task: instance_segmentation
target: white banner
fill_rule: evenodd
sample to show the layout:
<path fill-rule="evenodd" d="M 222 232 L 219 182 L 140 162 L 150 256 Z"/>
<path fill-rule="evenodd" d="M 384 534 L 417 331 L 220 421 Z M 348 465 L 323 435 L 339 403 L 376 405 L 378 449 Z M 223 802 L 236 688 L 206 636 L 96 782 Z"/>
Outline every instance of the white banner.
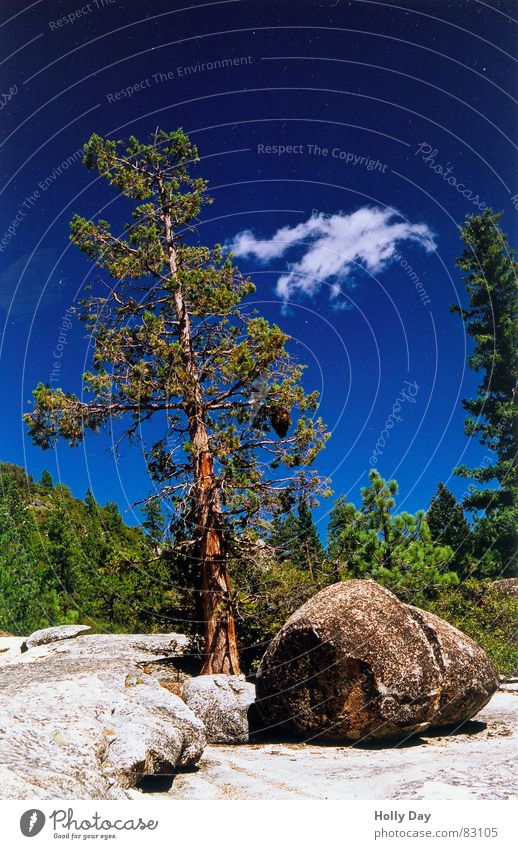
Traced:
<path fill-rule="evenodd" d="M 107 843 L 119 849 L 138 847 L 197 849 L 235 849 L 242 844 L 247 849 L 254 846 L 305 849 L 332 848 L 409 847 L 509 847 L 515 845 L 517 809 L 515 801 L 295 801 L 177 801 L 173 800 L 97 801 L 35 801 L 2 801 L 2 846 L 41 849 L 52 846 L 89 845 L 100 847 Z"/>

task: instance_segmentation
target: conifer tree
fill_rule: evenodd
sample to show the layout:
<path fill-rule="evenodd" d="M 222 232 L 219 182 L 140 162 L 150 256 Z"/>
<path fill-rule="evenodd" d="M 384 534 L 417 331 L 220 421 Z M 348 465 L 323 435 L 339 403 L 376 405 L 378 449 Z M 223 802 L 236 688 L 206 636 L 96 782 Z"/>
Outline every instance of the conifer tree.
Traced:
<path fill-rule="evenodd" d="M 318 578 L 317 573 L 321 566 L 325 555 L 312 514 L 311 510 L 305 498 L 301 498 L 295 513 L 293 509 L 285 516 L 277 517 L 273 523 L 270 543 L 275 551 L 277 558 L 281 563 L 288 560 L 298 568 L 306 570 L 314 581 Z"/>
<path fill-rule="evenodd" d="M 511 573 L 515 568 L 518 545 L 517 529 L 518 525 L 518 408 L 517 385 L 518 363 L 518 300 L 517 267 L 514 253 L 499 225 L 501 215 L 487 210 L 478 216 L 468 216 L 465 226 L 459 229 L 466 248 L 457 263 L 463 272 L 469 301 L 469 309 L 454 305 L 451 310 L 461 316 L 475 345 L 468 364 L 483 376 L 474 397 L 463 401 L 467 414 L 465 429 L 467 436 L 476 436 L 489 452 L 478 467 L 471 469 L 460 465 L 455 473 L 483 485 L 482 489 L 472 486 L 463 504 L 468 510 L 485 511 L 477 525 L 485 544 L 499 554 L 501 567 Z"/>
<path fill-rule="evenodd" d="M 453 555 L 451 566 L 458 574 L 464 575 L 465 569 L 470 565 L 465 561 L 471 550 L 471 533 L 470 528 L 461 505 L 444 484 L 440 482 L 433 497 L 426 515 L 426 520 L 433 540 L 442 545 L 448 545 L 452 549 Z"/>
<path fill-rule="evenodd" d="M 44 487 L 44 488 L 48 490 L 52 490 L 53 486 L 53 480 L 51 475 L 48 470 L 44 469 L 41 475 L 40 481 L 40 485 Z"/>
<path fill-rule="evenodd" d="M 169 133 L 157 130 L 146 144 L 133 137 L 123 143 L 93 135 L 85 147 L 85 164 L 136 205 L 122 235 L 112 232 L 107 220 L 89 221 L 76 214 L 71 223 L 71 241 L 113 278 L 113 289 L 88 298 L 82 316 L 93 338 L 93 369 L 84 375 L 84 389 L 93 396 L 90 401 L 40 383 L 35 392 L 35 408 L 25 416 L 33 441 L 46 449 L 60 437 L 77 446 L 87 428 L 96 432 L 116 418 L 127 422 L 125 438 L 137 439 L 151 418 L 161 416 L 166 423 L 162 439 L 145 446 L 149 468 L 161 497 L 169 500 L 199 572 L 205 624 L 204 673 L 238 673 L 239 666 L 228 564 L 236 540 L 243 531 L 263 527 L 265 518 L 280 507 L 288 509 L 303 492 L 319 489 L 317 474 L 304 473 L 326 441 L 324 424 L 310 415 L 317 407 L 317 393 L 306 394 L 301 384 L 302 369 L 287 352 L 288 336 L 253 311 L 245 299 L 255 290 L 250 280 L 242 275 L 219 245 L 208 247 L 194 244 L 193 231 L 203 205 L 208 201 L 205 180 L 191 175 L 199 154 L 182 130 Z"/>

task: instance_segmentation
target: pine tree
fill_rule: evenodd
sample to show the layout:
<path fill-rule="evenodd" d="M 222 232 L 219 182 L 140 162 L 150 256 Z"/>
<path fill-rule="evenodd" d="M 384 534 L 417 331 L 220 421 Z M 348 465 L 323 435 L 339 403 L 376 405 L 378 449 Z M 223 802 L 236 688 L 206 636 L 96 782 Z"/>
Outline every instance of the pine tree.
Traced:
<path fill-rule="evenodd" d="M 94 135 L 86 145 L 85 163 L 128 199 L 138 202 L 122 236 L 115 235 L 106 221 L 89 222 L 76 214 L 71 223 L 71 240 L 115 280 L 113 290 L 88 299 L 82 316 L 94 340 L 93 369 L 84 376 L 85 388 L 94 396 L 91 402 L 41 384 L 35 390 L 35 409 L 24 417 L 35 443 L 46 449 L 60 436 L 75 446 L 82 440 L 85 428 L 97 431 L 117 417 L 128 421 L 125 438 L 136 438 L 156 414 L 168 417 L 164 437 L 146 448 L 149 467 L 162 497 L 168 499 L 199 567 L 205 624 L 204 673 L 239 672 L 229 566 L 231 554 L 245 528 L 263 527 L 266 517 L 304 492 L 319 489 L 317 474 L 303 474 L 302 468 L 311 464 L 327 438 L 322 421 L 307 415 L 316 409 L 317 393 L 306 394 L 301 385 L 302 369 L 287 353 L 288 338 L 280 329 L 254 313 L 244 299 L 255 290 L 218 244 L 211 248 L 193 244 L 190 236 L 206 198 L 206 181 L 191 176 L 191 169 L 198 160 L 197 151 L 182 130 L 171 133 L 156 131 L 145 145 L 132 136 L 127 142 L 117 142 Z"/>
<path fill-rule="evenodd" d="M 324 559 L 324 551 L 312 513 L 306 499 L 302 498 L 299 503 L 298 508 L 298 514 L 299 540 L 298 544 L 300 553 L 300 565 L 308 571 L 313 580 L 317 580 L 317 574 Z"/>
<path fill-rule="evenodd" d="M 51 475 L 48 470 L 44 469 L 41 474 L 40 483 L 41 486 L 48 490 L 52 490 L 53 486 L 53 480 Z"/>
<path fill-rule="evenodd" d="M 389 570 L 393 569 L 391 512 L 395 504 L 395 496 L 398 491 L 398 486 L 395 480 L 387 482 L 380 476 L 376 469 L 372 469 L 369 475 L 370 485 L 361 490 L 363 503 L 362 512 L 367 522 L 367 527 L 381 535 L 383 542 L 383 566 Z"/>
<path fill-rule="evenodd" d="M 52 573 L 47 564 L 41 538 L 30 510 L 24 502 L 15 481 L 3 474 L 0 477 L 0 628 L 16 633 L 30 633 L 35 629 L 49 625 L 57 611 L 57 595 Z"/>
<path fill-rule="evenodd" d="M 163 539 L 165 530 L 165 517 L 159 500 L 153 498 L 148 500 L 142 509 L 143 518 L 142 526 L 154 547 L 157 548 Z"/>
<path fill-rule="evenodd" d="M 298 505 L 296 514 L 292 509 L 286 516 L 277 517 L 273 524 L 270 542 L 274 549 L 279 562 L 289 561 L 297 567 L 308 572 L 313 581 L 317 581 L 325 554 L 307 499 L 301 498 Z"/>
<path fill-rule="evenodd" d="M 459 229 L 466 248 L 457 262 L 463 272 L 470 306 L 466 308 L 453 305 L 452 310 L 461 316 L 475 344 L 468 363 L 472 369 L 483 374 L 475 397 L 462 401 L 468 415 L 465 422 L 465 431 L 468 436 L 476 436 L 489 452 L 478 467 L 473 469 L 462 466 L 455 470 L 456 474 L 486 485 L 481 489 L 472 486 L 463 504 L 468 510 L 483 511 L 485 515 L 476 522 L 478 541 L 497 552 L 501 567 L 511 574 L 516 565 L 518 546 L 518 490 L 517 435 L 518 401 L 516 390 L 518 367 L 518 307 L 517 264 L 507 239 L 499 225 L 501 215 L 488 210 L 478 216 L 468 216 L 465 226 Z M 489 484 L 496 482 L 496 489 Z"/>
<path fill-rule="evenodd" d="M 433 497 L 426 515 L 426 519 L 432 539 L 442 545 L 447 545 L 452 549 L 453 555 L 451 566 L 458 574 L 464 577 L 470 572 L 468 559 L 472 548 L 471 531 L 461 505 L 441 481 Z"/>
<path fill-rule="evenodd" d="M 393 514 L 398 487 L 396 481 L 385 481 L 375 469 L 369 473 L 370 485 L 361 489 L 362 505 L 360 510 L 344 498 L 339 499 L 331 512 L 329 528 L 329 557 L 335 565 L 335 573 L 342 578 L 372 578 L 392 590 L 404 600 L 416 604 L 424 604 L 428 599 L 435 598 L 439 592 L 458 583 L 458 577 L 451 569 L 452 549 L 433 540 L 423 511 L 418 511 L 415 515 L 405 512 Z"/>

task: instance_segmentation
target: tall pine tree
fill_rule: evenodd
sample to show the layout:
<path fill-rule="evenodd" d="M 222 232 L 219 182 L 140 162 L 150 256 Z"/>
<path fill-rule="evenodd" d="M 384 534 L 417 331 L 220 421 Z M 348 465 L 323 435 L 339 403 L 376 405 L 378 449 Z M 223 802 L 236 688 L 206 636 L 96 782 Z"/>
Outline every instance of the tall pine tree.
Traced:
<path fill-rule="evenodd" d="M 468 509 L 485 513 L 477 522 L 477 536 L 481 555 L 496 556 L 495 567 L 511 574 L 515 573 L 518 547 L 518 465 L 517 461 L 518 439 L 517 429 L 518 415 L 517 379 L 518 369 L 518 301 L 517 266 L 514 253 L 499 225 L 501 215 L 488 210 L 478 216 L 468 216 L 465 226 L 460 230 L 465 246 L 464 252 L 457 262 L 463 273 L 469 301 L 469 309 L 453 305 L 452 310 L 461 316 L 475 346 L 469 360 L 470 367 L 483 375 L 475 396 L 462 402 L 468 414 L 465 423 L 466 435 L 477 437 L 488 450 L 479 467 L 471 469 L 463 465 L 455 470 L 458 475 L 475 481 L 483 488 L 471 487 L 463 505 Z"/>
<path fill-rule="evenodd" d="M 190 237 L 207 196 L 205 180 L 190 174 L 199 154 L 182 130 L 170 133 L 157 130 L 145 144 L 132 137 L 125 143 L 93 136 L 85 147 L 85 164 L 135 205 L 122 235 L 116 235 L 105 220 L 93 222 L 76 215 L 71 224 L 71 241 L 110 275 L 114 286 L 89 299 L 82 316 L 93 338 L 93 370 L 84 376 L 85 388 L 94 399 L 86 402 L 73 395 L 41 384 L 35 391 L 35 409 L 25 417 L 35 443 L 46 449 L 60 436 L 74 446 L 82 440 L 85 428 L 97 431 L 118 417 L 127 421 L 126 438 L 137 438 L 151 418 L 159 416 L 166 422 L 162 439 L 146 447 L 148 464 L 161 497 L 169 499 L 178 523 L 183 521 L 199 573 L 205 622 L 204 673 L 238 673 L 239 667 L 229 566 L 233 548 L 246 528 L 264 527 L 265 517 L 303 493 L 319 487 L 318 477 L 303 472 L 326 442 L 324 423 L 310 415 L 317 407 L 317 394 L 306 394 L 301 384 L 302 369 L 287 352 L 288 336 L 256 314 L 245 300 L 255 289 L 219 247 L 195 245 Z M 259 404 L 257 397 L 258 381 L 262 387 Z"/>

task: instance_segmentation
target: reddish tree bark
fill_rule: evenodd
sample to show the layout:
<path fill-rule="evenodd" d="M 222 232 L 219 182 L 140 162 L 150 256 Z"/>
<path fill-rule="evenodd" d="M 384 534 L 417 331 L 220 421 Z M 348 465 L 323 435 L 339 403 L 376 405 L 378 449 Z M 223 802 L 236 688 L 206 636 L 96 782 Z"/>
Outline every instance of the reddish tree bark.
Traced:
<path fill-rule="evenodd" d="M 188 375 L 188 382 L 185 388 L 185 410 L 188 420 L 189 434 L 193 448 L 194 500 L 194 511 L 198 544 L 199 567 L 201 571 L 202 605 L 204 614 L 204 661 L 201 674 L 239 674 L 240 670 L 227 560 L 228 554 L 225 542 L 220 499 L 214 471 L 214 460 L 207 432 L 200 376 L 192 343 L 190 316 L 181 289 L 176 287 L 174 294 L 179 336 L 185 368 Z M 165 196 L 161 196 L 170 271 L 173 277 L 177 277 L 177 263 L 172 223 Z"/>

